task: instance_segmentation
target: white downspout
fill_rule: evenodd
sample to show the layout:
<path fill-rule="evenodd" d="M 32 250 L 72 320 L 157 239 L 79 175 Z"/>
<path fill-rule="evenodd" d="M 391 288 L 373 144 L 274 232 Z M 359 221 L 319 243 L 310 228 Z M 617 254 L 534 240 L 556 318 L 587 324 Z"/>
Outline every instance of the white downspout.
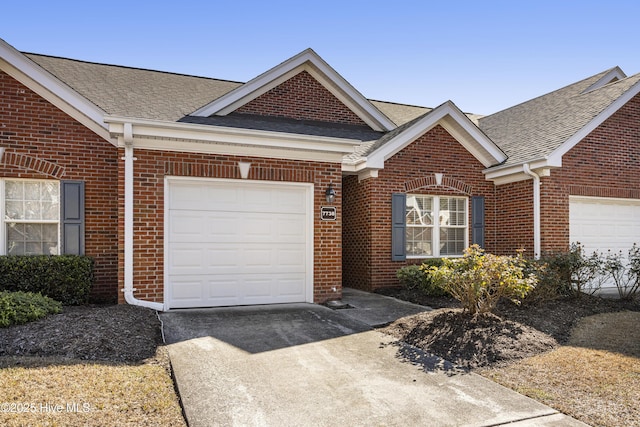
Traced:
<path fill-rule="evenodd" d="M 533 178 L 533 204 L 534 226 L 534 258 L 539 260 L 541 253 L 541 212 L 540 189 L 541 184 L 539 175 L 532 171 L 529 164 L 523 164 L 523 169 L 525 173 Z"/>
<path fill-rule="evenodd" d="M 125 301 L 131 305 L 137 305 L 159 311 L 165 310 L 163 304 L 159 303 L 141 300 L 134 297 L 133 274 L 134 269 L 133 256 L 134 247 L 133 243 L 134 223 L 133 219 L 134 193 L 134 164 L 133 135 L 131 123 L 124 123 L 125 162 L 124 171 L 124 192 L 125 194 L 124 207 L 124 291 Z"/>

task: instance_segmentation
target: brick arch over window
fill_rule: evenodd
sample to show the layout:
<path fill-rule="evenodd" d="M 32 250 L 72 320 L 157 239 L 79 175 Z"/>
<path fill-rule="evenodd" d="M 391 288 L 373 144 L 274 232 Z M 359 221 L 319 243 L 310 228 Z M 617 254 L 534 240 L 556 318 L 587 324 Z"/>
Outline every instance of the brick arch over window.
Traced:
<path fill-rule="evenodd" d="M 5 152 L 1 160 L 4 165 L 16 167 L 37 172 L 37 173 L 48 176 L 53 178 L 60 179 L 64 176 L 65 170 L 63 166 L 27 155 L 11 152 Z"/>
<path fill-rule="evenodd" d="M 442 188 L 462 193 L 468 195 L 472 195 L 472 186 L 454 178 L 443 176 L 441 184 L 439 186 L 436 181 L 435 175 L 430 175 L 428 176 L 404 182 L 405 191 L 409 192 L 421 189 L 432 188 Z"/>

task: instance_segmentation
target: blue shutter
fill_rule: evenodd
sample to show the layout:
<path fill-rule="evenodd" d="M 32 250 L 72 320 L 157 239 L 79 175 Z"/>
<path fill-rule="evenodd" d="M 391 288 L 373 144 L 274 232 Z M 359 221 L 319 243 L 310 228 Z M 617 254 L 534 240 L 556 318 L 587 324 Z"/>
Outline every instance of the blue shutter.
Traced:
<path fill-rule="evenodd" d="M 484 196 L 472 196 L 472 213 L 471 217 L 472 223 L 472 244 L 477 244 L 481 247 L 484 247 L 485 241 L 485 200 Z"/>
<path fill-rule="evenodd" d="M 84 182 L 80 181 L 61 181 L 61 254 L 80 255 L 84 255 Z"/>
<path fill-rule="evenodd" d="M 392 261 L 404 261 L 406 258 L 406 194 L 402 193 L 392 193 Z"/>

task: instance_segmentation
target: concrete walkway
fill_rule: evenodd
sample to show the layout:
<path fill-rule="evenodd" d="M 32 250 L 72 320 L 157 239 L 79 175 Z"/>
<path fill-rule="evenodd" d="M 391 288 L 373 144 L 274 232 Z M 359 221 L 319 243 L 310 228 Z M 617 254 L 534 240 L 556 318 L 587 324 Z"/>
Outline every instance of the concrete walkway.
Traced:
<path fill-rule="evenodd" d="M 513 426 L 585 426 L 552 409 L 479 376 L 459 371 L 444 361 L 372 329 L 371 325 L 385 324 L 400 317 L 429 309 L 389 298 L 345 289 L 343 301 L 355 308 L 335 310 L 312 304 L 299 304 L 172 311 L 160 314 L 179 393 L 190 426 L 496 426 L 509 423 Z"/>

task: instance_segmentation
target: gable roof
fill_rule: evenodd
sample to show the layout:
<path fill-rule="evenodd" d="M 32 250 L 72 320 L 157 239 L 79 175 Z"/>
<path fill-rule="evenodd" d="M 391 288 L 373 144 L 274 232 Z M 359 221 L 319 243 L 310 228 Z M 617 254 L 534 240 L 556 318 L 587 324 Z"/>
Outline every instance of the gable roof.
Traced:
<path fill-rule="evenodd" d="M 377 140 L 362 143 L 352 155 L 346 155 L 343 164 L 343 170 L 354 173 L 358 173 L 366 169 L 377 170 L 384 168 L 384 162 L 437 125 L 441 125 L 477 159 L 486 167 L 501 163 L 506 160 L 506 155 L 474 124 L 470 118 L 466 115 L 450 100 L 423 114 L 387 133 Z M 376 172 L 370 175 L 375 176 Z"/>
<path fill-rule="evenodd" d="M 640 91 L 640 73 L 627 78 L 619 68 L 615 67 L 555 91 L 491 115 L 479 119 L 479 127 L 509 156 L 505 164 L 493 169 L 505 170 L 512 166 L 534 161 L 542 161 L 539 166 L 561 167 L 561 156 L 616 111 L 634 95 Z"/>
<path fill-rule="evenodd" d="M 300 53 L 242 85 L 193 112 L 192 115 L 197 116 L 226 115 L 301 72 L 306 71 L 311 75 L 374 130 L 379 131 L 388 131 L 395 128 L 395 124 L 371 103 L 311 49 L 307 49 Z"/>

